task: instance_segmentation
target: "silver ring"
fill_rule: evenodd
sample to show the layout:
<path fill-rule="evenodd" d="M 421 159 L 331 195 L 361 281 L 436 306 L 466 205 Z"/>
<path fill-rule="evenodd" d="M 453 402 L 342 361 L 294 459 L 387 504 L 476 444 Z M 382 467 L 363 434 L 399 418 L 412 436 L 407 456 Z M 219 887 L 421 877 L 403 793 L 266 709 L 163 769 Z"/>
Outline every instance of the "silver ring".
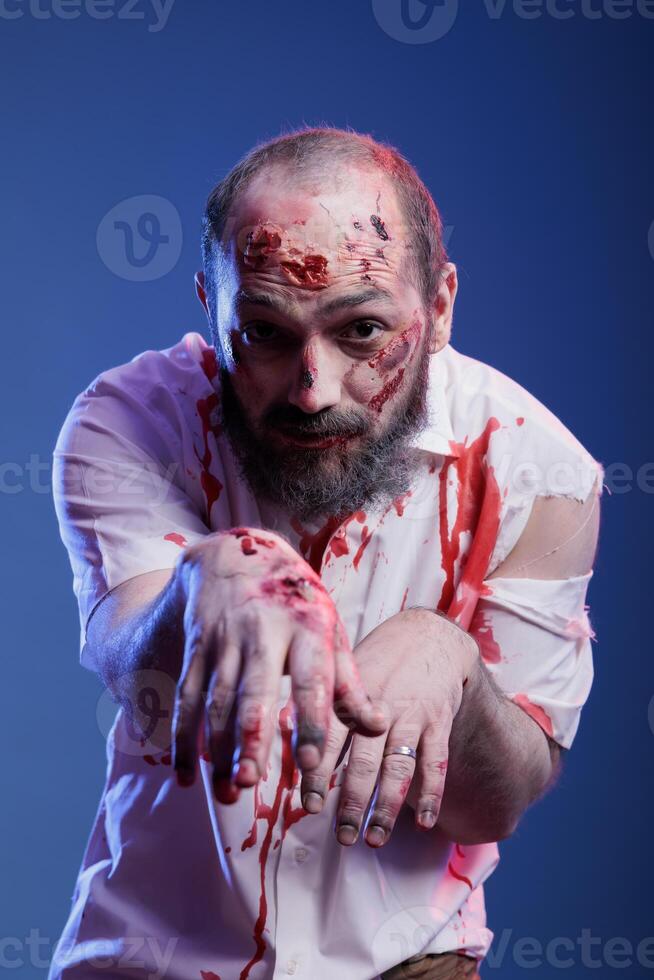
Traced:
<path fill-rule="evenodd" d="M 409 756 L 415 760 L 417 756 L 416 750 L 409 746 L 403 745 L 393 748 L 388 748 L 384 749 L 383 758 L 390 754 L 397 754 Z"/>

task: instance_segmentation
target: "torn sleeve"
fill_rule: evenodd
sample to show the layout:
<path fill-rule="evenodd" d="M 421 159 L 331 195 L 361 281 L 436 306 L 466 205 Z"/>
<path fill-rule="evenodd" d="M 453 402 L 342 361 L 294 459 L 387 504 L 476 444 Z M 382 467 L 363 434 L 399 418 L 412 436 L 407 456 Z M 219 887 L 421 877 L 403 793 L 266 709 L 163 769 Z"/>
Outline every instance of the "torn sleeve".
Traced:
<path fill-rule="evenodd" d="M 554 740 L 564 748 L 570 748 L 578 728 L 582 708 L 589 695 L 594 675 L 591 641 L 595 638 L 586 603 L 587 590 L 593 571 L 566 579 L 494 578 L 485 580 L 469 629 L 478 642 L 485 665 L 502 691 L 528 714 Z"/>

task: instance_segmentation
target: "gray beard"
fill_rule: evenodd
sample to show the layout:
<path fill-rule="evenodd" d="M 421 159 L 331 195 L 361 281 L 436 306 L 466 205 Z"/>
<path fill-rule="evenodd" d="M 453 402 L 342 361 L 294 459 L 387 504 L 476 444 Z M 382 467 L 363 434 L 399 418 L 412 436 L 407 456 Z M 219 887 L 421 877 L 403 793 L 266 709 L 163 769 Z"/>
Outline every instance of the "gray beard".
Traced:
<path fill-rule="evenodd" d="M 304 522 L 332 516 L 345 517 L 356 511 L 387 504 L 409 490 L 419 464 L 419 455 L 407 444 L 428 422 L 426 396 L 428 387 L 430 354 L 426 344 L 421 352 L 416 377 L 409 383 L 407 399 L 395 412 L 383 433 L 374 441 L 365 438 L 366 421 L 358 414 L 349 412 L 305 414 L 291 406 L 292 418 L 279 409 L 276 419 L 293 424 L 316 437 L 351 434 L 363 434 L 362 444 L 353 450 L 340 445 L 324 449 L 292 447 L 282 453 L 272 446 L 272 442 L 260 437 L 250 428 L 231 383 L 229 372 L 220 367 L 222 391 L 222 422 L 243 477 L 249 484 L 255 497 L 262 497 Z"/>

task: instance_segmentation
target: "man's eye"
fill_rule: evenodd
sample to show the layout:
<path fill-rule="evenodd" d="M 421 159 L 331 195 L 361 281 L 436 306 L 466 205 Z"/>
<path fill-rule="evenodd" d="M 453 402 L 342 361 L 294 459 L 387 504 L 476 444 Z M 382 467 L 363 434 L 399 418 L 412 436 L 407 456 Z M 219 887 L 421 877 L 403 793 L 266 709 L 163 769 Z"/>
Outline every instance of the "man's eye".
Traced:
<path fill-rule="evenodd" d="M 347 332 L 351 332 L 349 337 L 345 333 L 346 339 L 360 340 L 364 341 L 374 339 L 380 335 L 373 331 L 379 331 L 384 332 L 384 328 L 380 325 L 372 321 L 361 320 L 351 324 Z"/>
<path fill-rule="evenodd" d="M 248 324 L 241 332 L 241 335 L 244 341 L 251 344 L 263 343 L 275 338 L 276 327 L 272 324 L 261 321 Z"/>

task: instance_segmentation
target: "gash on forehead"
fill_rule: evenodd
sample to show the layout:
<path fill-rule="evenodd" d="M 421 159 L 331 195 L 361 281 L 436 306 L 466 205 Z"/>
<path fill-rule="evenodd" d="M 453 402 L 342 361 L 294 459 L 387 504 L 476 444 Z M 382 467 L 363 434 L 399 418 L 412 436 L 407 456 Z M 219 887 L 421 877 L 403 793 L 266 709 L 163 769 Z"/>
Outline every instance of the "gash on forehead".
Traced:
<path fill-rule="evenodd" d="M 268 178 L 257 178 L 239 199 L 229 222 L 229 230 L 238 264 L 242 272 L 271 274 L 290 285 L 313 289 L 324 289 L 343 275 L 355 275 L 368 284 L 375 282 L 375 276 L 401 272 L 404 257 L 410 249 L 410 239 L 392 186 L 381 175 L 354 173 L 347 184 L 330 176 L 321 182 L 291 182 L 288 177 L 281 187 Z"/>

